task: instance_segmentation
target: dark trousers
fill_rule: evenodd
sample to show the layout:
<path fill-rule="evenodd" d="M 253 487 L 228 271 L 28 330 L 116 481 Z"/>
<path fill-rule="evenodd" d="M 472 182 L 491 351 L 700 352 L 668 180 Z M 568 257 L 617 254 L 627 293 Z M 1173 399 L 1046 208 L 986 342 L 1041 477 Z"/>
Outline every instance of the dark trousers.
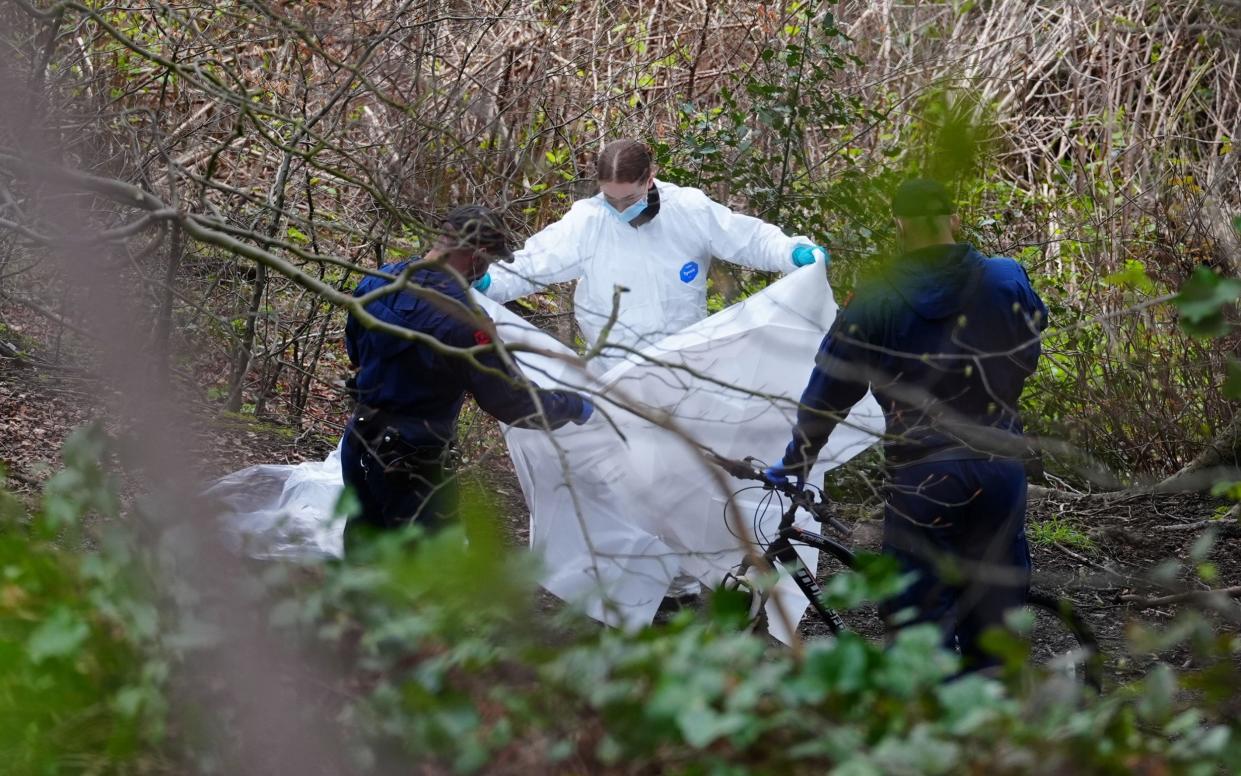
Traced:
<path fill-rule="evenodd" d="M 1025 532 L 1027 481 L 1022 462 L 1010 460 L 968 460 L 934 462 L 893 468 L 887 482 L 883 551 L 897 559 L 903 571 L 914 573 L 914 581 L 902 594 L 884 603 L 880 610 L 889 618 L 904 609 L 915 609 L 914 623 L 931 622 L 939 624 L 945 635 L 945 646 L 960 648 L 967 671 L 990 666 L 998 662 L 980 648 L 980 637 L 987 628 L 1003 624 L 1005 611 L 1023 606 L 1028 596 L 1031 564 Z"/>
<path fill-rule="evenodd" d="M 443 445 L 430 446 L 413 444 L 403 438 L 397 428 L 374 421 L 359 424 L 356 415 L 347 430 L 342 443 L 342 473 L 345 484 L 352 488 L 361 505 L 360 512 L 347 520 L 344 537 L 346 558 L 356 557 L 362 546 L 375 536 L 414 523 L 428 531 L 436 530 L 455 517 L 457 509 L 457 492 L 453 480 L 445 466 L 446 449 Z"/>

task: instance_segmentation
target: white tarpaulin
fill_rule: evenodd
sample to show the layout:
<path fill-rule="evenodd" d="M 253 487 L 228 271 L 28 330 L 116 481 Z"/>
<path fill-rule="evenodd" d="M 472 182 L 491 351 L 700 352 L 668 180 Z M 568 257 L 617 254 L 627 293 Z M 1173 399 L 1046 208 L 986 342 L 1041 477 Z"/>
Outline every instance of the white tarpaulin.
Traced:
<path fill-rule="evenodd" d="M 312 461 L 295 465 L 265 464 L 251 466 L 229 474 L 213 483 L 203 494 L 226 509 L 225 534 L 234 547 L 252 557 L 266 559 L 307 560 L 342 557 L 344 518 L 334 517 L 336 504 L 343 490 L 339 445 L 324 461 Z"/>
<path fill-rule="evenodd" d="M 615 625 L 648 624 L 675 577 L 688 575 L 711 587 L 742 558 L 741 542 L 732 535 L 723 510 L 731 493 L 754 483 L 731 481 L 704 461 L 696 444 L 733 459 L 751 455 L 778 459 L 790 437 L 798 397 L 806 382 L 819 344 L 837 310 L 821 266 L 813 264 L 783 278 L 764 291 L 670 337 L 596 379 L 567 361 L 528 352 L 517 356 L 529 377 L 542 387 L 589 388 L 600 411 L 584 426 L 570 425 L 553 432 L 506 428 L 509 450 L 531 514 L 531 543 L 545 565 L 544 587 L 561 598 L 581 605 L 592 616 Z M 257 550 L 288 557 L 299 542 L 309 556 L 340 553 L 339 525 L 327 526 L 341 484 L 338 459 L 287 467 L 255 466 L 225 477 L 209 491 L 239 512 L 230 525 Z M 812 479 L 869 447 L 884 423 L 878 407 L 869 394 L 837 429 L 812 474 Z M 569 356 L 571 351 L 497 304 L 474 295 L 495 321 L 503 340 Z M 805 600 L 787 580 L 779 597 L 795 621 L 805 609 Z M 761 491 L 751 490 L 735 500 L 742 518 L 731 523 L 749 526 Z M 771 536 L 780 514 L 772 507 L 759 526 Z M 278 493 L 271 483 L 273 469 L 287 469 L 288 482 Z M 251 479 L 265 483 L 263 492 L 245 492 Z M 804 561 L 813 569 L 817 553 L 802 549 Z M 783 637 L 780 618 L 772 616 L 772 632 Z"/>

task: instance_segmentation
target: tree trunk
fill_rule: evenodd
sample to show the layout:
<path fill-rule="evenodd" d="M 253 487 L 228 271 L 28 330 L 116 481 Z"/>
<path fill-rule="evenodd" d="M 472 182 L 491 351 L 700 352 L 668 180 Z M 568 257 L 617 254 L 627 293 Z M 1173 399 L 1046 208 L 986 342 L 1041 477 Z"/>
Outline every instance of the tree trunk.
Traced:
<path fill-rule="evenodd" d="M 253 349 L 261 303 L 266 290 L 267 270 L 266 265 L 258 264 L 253 292 L 248 309 L 244 334 L 239 348 L 230 383 L 230 390 L 225 409 L 230 412 L 238 412 L 242 405 L 243 389 L 253 358 Z"/>

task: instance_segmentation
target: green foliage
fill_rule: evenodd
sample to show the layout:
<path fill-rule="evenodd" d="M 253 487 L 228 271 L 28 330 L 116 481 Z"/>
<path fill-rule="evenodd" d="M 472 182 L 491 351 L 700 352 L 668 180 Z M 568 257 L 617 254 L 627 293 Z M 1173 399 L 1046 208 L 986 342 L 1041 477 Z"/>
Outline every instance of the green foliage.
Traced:
<path fill-rule="evenodd" d="M 539 613 L 531 558 L 508 549 L 492 516 L 496 509 L 474 488 L 465 488 L 462 526 L 432 536 L 393 534 L 380 539 L 368 561 L 333 564 L 307 578 L 273 565 L 261 575 L 264 585 L 284 590 L 267 618 L 277 633 L 329 641 L 342 652 L 349 694 L 306 701 L 331 704 L 360 774 L 387 760 L 469 773 L 521 762 L 540 772 L 562 766 L 584 773 L 619 766 L 633 771 L 736 774 L 786 772 L 913 773 L 1062 771 L 1124 773 L 1137 763 L 1166 772 L 1205 772 L 1241 768 L 1241 733 L 1227 709 L 1238 682 L 1228 657 L 1241 648 L 1234 637 L 1218 637 L 1203 618 L 1184 617 L 1164 632 L 1133 630 L 1134 650 L 1158 651 L 1180 644 L 1192 645 L 1199 670 L 1179 674 L 1165 667 L 1100 699 L 1024 663 L 1028 648 L 1015 635 L 998 632 L 991 639 L 1006 662 L 1006 682 L 976 677 L 948 680 L 959 666 L 931 626 L 903 630 L 888 647 L 853 634 L 812 643 L 795 653 L 738 630 L 745 602 L 719 597 L 704 620 L 687 612 L 665 627 L 630 633 L 593 626 L 571 612 Z M 161 749 L 170 673 L 189 641 L 160 644 L 165 625 L 142 557 L 119 533 L 107 532 L 96 548 L 79 547 L 74 537 L 85 511 L 116 514 L 115 480 L 104 469 L 111 448 L 96 427 L 76 434 L 66 450 L 66 468 L 44 494 L 58 515 L 56 532 L 40 525 L 13 497 L 0 493 L 0 721 L 0 755 L 8 773 L 175 771 Z M 835 576 L 824 589 L 831 605 L 848 609 L 891 594 L 902 582 L 889 559 L 864 558 L 860 573 Z M 1187 561 L 1202 579 L 1210 580 L 1209 543 L 1198 542 Z M 226 721 L 234 714 L 221 698 L 208 716 Z M 185 753 L 176 762 L 201 764 L 212 758 Z"/>
<path fill-rule="evenodd" d="M 1027 529 L 1027 535 L 1030 542 L 1037 546 L 1049 547 L 1057 544 L 1067 547 L 1090 551 L 1095 549 L 1094 541 L 1079 528 L 1063 517 L 1058 516 L 1029 523 Z"/>
<path fill-rule="evenodd" d="M 76 528 L 78 519 L 92 511 L 108 517 L 115 517 L 119 510 L 117 487 L 114 477 L 104 466 L 107 450 L 107 439 L 99 425 L 90 425 L 73 432 L 67 440 L 62 451 L 65 467 L 48 482 L 44 489 L 42 519 L 34 522 L 35 529 L 49 533 Z"/>
<path fill-rule="evenodd" d="M 464 545 L 456 531 L 407 546 L 395 537 L 376 565 L 338 568 L 314 597 L 322 608 L 302 610 L 302 624 L 349 622 L 362 633 L 362 664 L 381 677 L 371 692 L 344 715 L 359 729 L 357 761 L 368 763 L 385 739 L 398 738 L 413 756 L 468 773 L 511 762 L 516 747 L 542 771 L 564 762 L 585 773 L 620 766 L 638 772 L 759 774 L 780 772 L 911 773 L 1072 771 L 1125 773 L 1138 761 L 1160 769 L 1199 771 L 1241 763 L 1238 731 L 1219 703 L 1190 708 L 1182 691 L 1199 679 L 1165 670 L 1100 700 L 1024 664 L 1027 648 L 1012 636 L 996 640 L 1007 660 L 1012 684 L 976 677 L 946 681 L 958 667 L 956 657 L 941 650 L 939 631 L 929 626 L 907 629 L 888 648 L 853 634 L 809 644 L 800 656 L 732 628 L 741 620 L 743 602 L 720 597 L 705 622 L 685 612 L 668 626 L 632 633 L 569 625 L 551 633 L 531 625 L 529 569 L 486 543 Z M 894 567 L 876 559 L 863 574 L 837 576 L 828 592 L 834 604 L 849 605 L 891 593 L 897 583 Z M 469 511 L 476 525 L 487 511 L 476 501 Z M 455 582 L 441 586 L 435 575 L 450 574 Z M 1187 625 L 1180 638 L 1202 636 Z"/>
<path fill-rule="evenodd" d="M 146 654 L 157 634 L 159 617 L 126 548 L 109 539 L 96 549 L 80 551 L 74 546 L 81 520 L 86 514 L 115 515 L 118 503 L 115 479 L 104 470 L 106 439 L 94 425 L 75 433 L 64 446 L 65 468 L 46 485 L 42 510 L 32 515 L 8 493 L 0 491 L 0 760 L 7 774 L 139 772 L 157 762 L 155 747 L 163 736 L 165 663 Z"/>
<path fill-rule="evenodd" d="M 914 110 L 918 119 L 913 126 L 907 165 L 916 175 L 932 178 L 966 191 L 980 178 L 992 152 L 996 133 L 987 108 L 971 92 L 936 89 L 924 96 Z"/>
<path fill-rule="evenodd" d="M 1108 480 L 1099 467 L 1120 473 L 1167 472 L 1189 460 L 1213 435 L 1213 428 L 1227 420 L 1227 409 L 1220 400 L 1219 386 L 1225 360 L 1214 344 L 1188 335 L 1178 324 L 1174 307 L 1154 304 L 1168 292 L 1168 284 L 1156 277 L 1147 263 L 1130 259 L 1118 271 L 1108 274 L 1090 297 L 1081 290 L 1094 282 L 1087 272 L 1088 258 L 1076 256 L 1059 272 L 1046 267 L 1032 279 L 1050 311 L 1051 328 L 1044 335 L 1042 356 L 1037 373 L 1028 381 L 1021 403 L 1028 429 L 1038 435 L 1066 442 L 1081 451 L 1075 457 L 1061 453 L 1048 459 L 1049 469 L 1074 481 Z M 1134 312 L 1099 319 L 1099 309 L 1132 308 Z"/>
<path fill-rule="evenodd" d="M 1111 285 L 1127 289 L 1131 289 L 1147 295 L 1155 293 L 1156 287 L 1154 282 L 1147 273 L 1145 265 L 1140 261 L 1131 259 L 1125 262 L 1124 268 L 1117 272 L 1109 274 L 1104 278 L 1104 282 Z"/>
<path fill-rule="evenodd" d="M 812 174 L 824 161 L 811 156 L 811 144 L 805 140 L 829 127 L 850 126 L 871 117 L 859 97 L 841 92 L 834 79 L 854 59 L 843 51 L 847 40 L 830 10 L 820 14 L 820 3 L 802 3 L 792 10 L 793 23 L 761 50 L 757 62 L 745 69 L 735 85 L 722 89 L 708 106 L 687 102 L 678 106 L 675 134 L 652 144 L 663 177 L 675 182 L 744 198 L 747 211 L 822 243 L 831 243 L 840 224 L 871 224 L 871 214 L 860 217 L 860 210 L 872 204 L 869 192 L 873 178 L 862 173 L 845 145 L 835 158 L 852 168 L 839 173 L 830 183 L 816 182 Z"/>
<path fill-rule="evenodd" d="M 828 472 L 823 483 L 826 495 L 834 502 L 841 505 L 858 505 L 863 508 L 868 507 L 873 510 L 882 503 L 882 495 L 878 486 L 883 480 L 884 455 L 882 445 L 874 445 L 841 466 Z"/>
<path fill-rule="evenodd" d="M 1210 492 L 1212 496 L 1227 498 L 1234 501 L 1241 501 L 1241 481 L 1219 481 L 1213 485 Z"/>
<path fill-rule="evenodd" d="M 1182 286 L 1173 303 L 1180 312 L 1182 326 L 1193 336 L 1205 338 L 1222 336 L 1230 332 L 1232 328 L 1226 321 L 1224 315 L 1227 308 L 1241 296 L 1241 279 L 1222 276 L 1205 267 L 1199 267 Z"/>

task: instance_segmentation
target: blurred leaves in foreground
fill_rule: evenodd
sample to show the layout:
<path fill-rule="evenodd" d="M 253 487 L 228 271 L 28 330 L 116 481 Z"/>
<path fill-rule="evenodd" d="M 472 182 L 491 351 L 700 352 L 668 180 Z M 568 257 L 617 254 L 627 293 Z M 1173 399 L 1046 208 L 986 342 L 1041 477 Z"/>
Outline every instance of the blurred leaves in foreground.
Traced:
<path fill-rule="evenodd" d="M 602 628 L 561 605 L 540 605 L 531 557 L 506 546 L 483 492 L 465 488 L 463 526 L 429 537 L 410 534 L 384 537 L 370 562 L 294 567 L 271 564 L 251 567 L 253 582 L 267 592 L 242 605 L 263 606 L 274 633 L 292 643 L 314 640 L 340 657 L 334 686 L 309 699 L 335 720 L 359 774 L 418 763 L 462 772 L 605 771 L 735 774 L 785 772 L 861 774 L 984 772 L 1211 773 L 1241 769 L 1241 731 L 1236 720 L 1238 638 L 1190 610 L 1159 631 L 1134 626 L 1130 634 L 1135 655 L 1186 645 L 1194 658 L 1184 671 L 1161 665 L 1144 677 L 1099 696 L 1052 670 L 1029 666 L 1021 639 L 994 638 L 1006 663 L 1002 678 L 951 678 L 959 666 L 933 627 L 907 628 L 888 646 L 851 634 L 809 643 L 799 654 L 738 630 L 737 602 L 723 599 L 703 613 L 685 612 L 662 626 L 631 633 Z M 172 609 L 117 509 L 115 481 L 103 465 L 112 448 L 97 426 L 76 434 L 66 448 L 66 469 L 47 486 L 43 508 L 33 512 L 11 494 L 0 498 L 4 532 L 0 533 L 0 760 L 12 774 L 184 772 L 227 772 L 247 765 L 229 760 L 230 739 L 202 722 L 236 718 L 228 706 L 185 708 L 177 687 L 188 650 L 229 649 L 229 642 L 174 639 Z M 852 607 L 888 594 L 901 583 L 891 564 L 876 561 L 832 580 L 828 590 L 835 605 Z"/>
<path fill-rule="evenodd" d="M 157 748 L 163 737 L 167 698 L 163 690 L 170 668 L 156 648 L 160 617 L 148 584 L 121 534 L 109 530 L 92 548 L 84 547 L 80 521 L 88 514 L 114 519 L 118 512 L 116 481 L 102 468 L 106 440 L 98 425 L 76 431 L 63 448 L 66 467 L 46 484 L 40 509 L 32 510 L 9 492 L 0 491 L 0 761 L 6 774 L 141 772 L 157 765 Z"/>

